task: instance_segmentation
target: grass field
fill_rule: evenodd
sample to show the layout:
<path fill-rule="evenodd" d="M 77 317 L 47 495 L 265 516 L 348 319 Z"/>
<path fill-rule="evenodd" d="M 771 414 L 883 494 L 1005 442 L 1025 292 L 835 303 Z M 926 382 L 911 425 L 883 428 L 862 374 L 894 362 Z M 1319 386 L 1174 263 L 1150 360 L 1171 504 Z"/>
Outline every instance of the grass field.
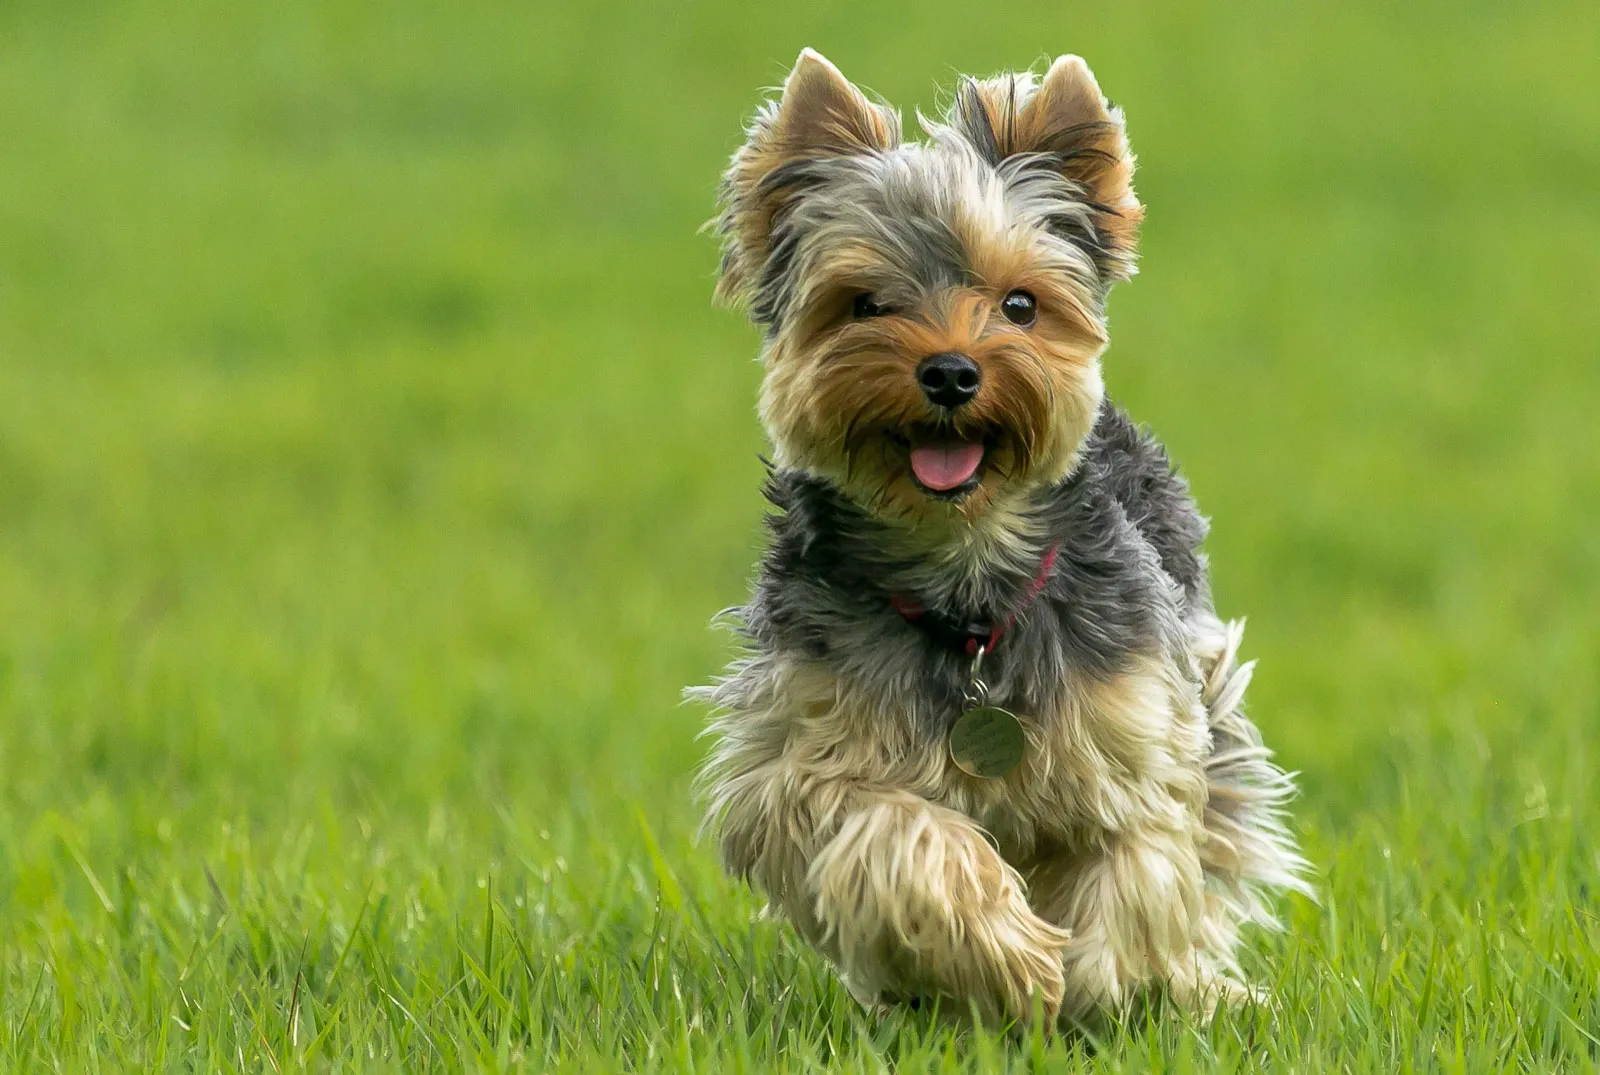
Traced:
<path fill-rule="evenodd" d="M 284 1 L 252 6 L 16 1 L 0 6 L 0 1067 L 61 1070 L 647 1069 L 1473 1071 L 1591 1069 L 1600 1053 L 1600 431 L 1600 6 L 1573 2 L 1237 5 L 1215 11 L 1147 5 L 728 9 Z M 759 539 L 755 334 L 709 302 L 715 244 L 695 234 L 744 115 L 806 43 L 906 109 L 936 106 L 935 82 L 1078 50 L 1128 112 L 1149 211 L 1142 274 L 1114 298 L 1111 392 L 1166 439 L 1216 523 L 1210 547 L 1221 611 L 1250 617 L 1255 716 L 1305 789 L 1295 810 L 1324 898 L 1286 904 L 1287 933 L 1254 939 L 1248 959 L 1277 1006 L 1199 1026 L 1168 1012 L 1095 1042 L 1009 1041 L 859 1012 L 823 967 L 697 844 L 690 788 L 702 715 L 677 700 L 728 656 L 707 618 L 741 598 Z"/>

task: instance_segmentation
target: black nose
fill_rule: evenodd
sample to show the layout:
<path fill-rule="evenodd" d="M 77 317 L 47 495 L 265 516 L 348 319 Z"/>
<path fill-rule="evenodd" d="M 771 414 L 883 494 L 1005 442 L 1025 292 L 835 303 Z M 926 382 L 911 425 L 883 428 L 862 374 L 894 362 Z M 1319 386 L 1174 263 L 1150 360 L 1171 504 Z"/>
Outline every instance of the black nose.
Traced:
<path fill-rule="evenodd" d="M 936 405 L 954 409 L 969 402 L 977 395 L 982 379 L 980 367 L 970 358 L 962 354 L 947 352 L 928 357 L 917 368 L 917 381 L 929 401 Z"/>

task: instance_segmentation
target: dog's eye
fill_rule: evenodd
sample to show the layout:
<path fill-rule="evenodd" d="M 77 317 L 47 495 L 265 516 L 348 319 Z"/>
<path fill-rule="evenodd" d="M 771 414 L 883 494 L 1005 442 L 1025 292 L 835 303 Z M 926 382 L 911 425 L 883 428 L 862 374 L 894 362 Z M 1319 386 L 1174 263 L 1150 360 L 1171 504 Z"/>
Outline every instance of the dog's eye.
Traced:
<path fill-rule="evenodd" d="M 854 319 L 866 319 L 882 316 L 889 312 L 888 308 L 875 302 L 872 293 L 862 293 L 855 296 L 852 305 L 851 314 Z"/>
<path fill-rule="evenodd" d="M 1035 297 L 1029 292 L 1020 289 L 1009 292 L 1003 299 L 1000 305 L 1004 316 L 1013 323 L 1022 327 L 1027 327 L 1033 324 L 1037 317 L 1037 305 Z"/>

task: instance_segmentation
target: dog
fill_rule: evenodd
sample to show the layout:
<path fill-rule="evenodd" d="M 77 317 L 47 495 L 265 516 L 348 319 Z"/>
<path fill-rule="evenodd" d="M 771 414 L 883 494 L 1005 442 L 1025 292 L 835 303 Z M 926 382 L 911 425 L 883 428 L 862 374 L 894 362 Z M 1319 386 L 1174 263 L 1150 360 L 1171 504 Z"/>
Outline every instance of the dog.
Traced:
<path fill-rule="evenodd" d="M 1242 627 L 1215 614 L 1201 544 L 1208 526 L 1160 444 L 1106 399 L 1101 370 L 1108 289 L 1133 274 L 1140 217 L 1125 126 L 1081 58 L 1063 55 L 1046 71 L 961 81 L 942 120 L 919 117 L 926 141 L 902 143 L 899 113 L 869 97 L 809 48 L 750 125 L 720 185 L 718 298 L 743 305 L 764 335 L 760 414 L 769 437 L 770 542 L 746 606 L 726 612 L 747 648 L 713 685 L 687 692 L 711 707 L 712 748 L 700 778 L 708 822 L 728 871 L 754 883 L 865 1005 L 936 1002 L 996 1023 L 1056 1025 L 1118 1010 L 1157 991 L 1202 1017 L 1252 997 L 1236 959 L 1242 927 L 1276 925 L 1273 905 L 1284 890 L 1312 893 L 1284 812 L 1294 788 L 1241 708 L 1253 663 L 1239 663 Z"/>

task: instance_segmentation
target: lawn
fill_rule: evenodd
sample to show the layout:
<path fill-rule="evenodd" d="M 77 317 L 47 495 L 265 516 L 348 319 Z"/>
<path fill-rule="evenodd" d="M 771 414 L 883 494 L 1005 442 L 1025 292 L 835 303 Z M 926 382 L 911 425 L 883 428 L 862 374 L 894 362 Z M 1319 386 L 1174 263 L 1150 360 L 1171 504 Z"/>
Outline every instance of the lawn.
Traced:
<path fill-rule="evenodd" d="M 0 21 L 0 1067 L 61 1070 L 801 1070 L 1584 1070 L 1600 1055 L 1600 250 L 1600 5 L 1474 3 L 1043 7 L 611 5 L 292 1 L 253 5 L 12 1 Z M 742 596 L 762 534 L 754 332 L 709 302 L 716 244 L 697 232 L 744 117 L 806 43 L 905 109 L 937 107 L 936 83 L 1077 50 L 1128 112 L 1148 214 L 1142 273 L 1115 295 L 1107 376 L 1114 397 L 1164 436 L 1215 523 L 1209 546 L 1221 611 L 1249 617 L 1256 720 L 1304 785 L 1295 812 L 1323 897 L 1285 903 L 1286 932 L 1252 938 L 1247 961 L 1275 1002 L 1204 1026 L 1164 1011 L 1091 1041 L 1014 1041 L 858 1010 L 824 967 L 698 844 L 691 785 L 704 715 L 677 698 L 728 658 L 730 640 L 706 621 Z"/>

